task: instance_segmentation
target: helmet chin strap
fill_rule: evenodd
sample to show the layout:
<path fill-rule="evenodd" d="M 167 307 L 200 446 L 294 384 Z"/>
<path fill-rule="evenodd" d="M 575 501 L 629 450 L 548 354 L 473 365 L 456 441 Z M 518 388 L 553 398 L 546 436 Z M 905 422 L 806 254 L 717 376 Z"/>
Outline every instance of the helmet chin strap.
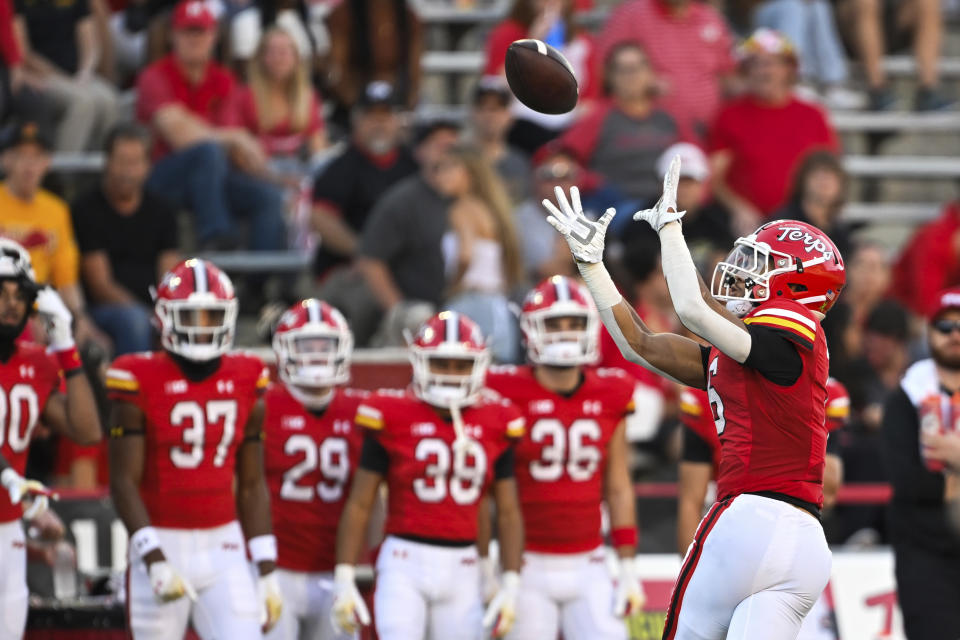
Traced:
<path fill-rule="evenodd" d="M 451 402 L 449 409 L 451 414 L 455 437 L 453 445 L 454 459 L 454 468 L 463 468 L 468 447 L 470 443 L 470 439 L 466 434 L 460 407 L 459 402 Z"/>

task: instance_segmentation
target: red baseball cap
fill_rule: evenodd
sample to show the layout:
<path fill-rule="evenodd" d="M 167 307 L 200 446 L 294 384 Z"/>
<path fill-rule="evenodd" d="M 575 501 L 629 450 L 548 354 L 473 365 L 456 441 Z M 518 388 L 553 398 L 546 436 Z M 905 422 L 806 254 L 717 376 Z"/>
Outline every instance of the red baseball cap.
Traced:
<path fill-rule="evenodd" d="M 172 14 L 171 23 L 172 28 L 177 30 L 188 29 L 199 29 L 208 30 L 217 28 L 217 20 L 210 8 L 201 0 L 183 0 L 177 4 Z"/>
<path fill-rule="evenodd" d="M 942 291 L 938 294 L 936 299 L 930 310 L 929 319 L 932 323 L 940 314 L 949 310 L 960 310 L 960 287 L 953 287 Z"/>

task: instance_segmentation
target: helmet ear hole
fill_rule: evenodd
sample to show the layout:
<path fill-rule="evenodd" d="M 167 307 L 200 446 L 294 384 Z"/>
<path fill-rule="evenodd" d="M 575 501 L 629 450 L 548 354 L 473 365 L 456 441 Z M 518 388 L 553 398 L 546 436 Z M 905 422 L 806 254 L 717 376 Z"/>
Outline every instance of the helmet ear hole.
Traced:
<path fill-rule="evenodd" d="M 790 290 L 794 293 L 800 293 L 807 292 L 809 288 L 805 285 L 796 283 L 789 283 L 788 286 Z"/>

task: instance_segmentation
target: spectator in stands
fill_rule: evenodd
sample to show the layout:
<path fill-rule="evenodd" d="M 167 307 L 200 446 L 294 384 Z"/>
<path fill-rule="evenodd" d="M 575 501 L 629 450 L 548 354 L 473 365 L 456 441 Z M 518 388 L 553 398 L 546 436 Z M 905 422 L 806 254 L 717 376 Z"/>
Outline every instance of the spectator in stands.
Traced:
<path fill-rule="evenodd" d="M 564 240 L 548 233 L 551 227 L 546 220 L 547 212 L 541 203 L 543 199 L 555 198 L 554 188 L 559 187 L 567 194 L 572 186 L 578 186 L 581 191 L 581 197 L 586 198 L 595 180 L 586 178 L 586 173 L 573 156 L 563 150 L 548 150 L 538 155 L 534 173 L 534 185 L 532 197 L 517 207 L 514 213 L 516 228 L 520 230 L 521 247 L 527 281 L 538 282 L 552 275 L 576 276 L 576 269 Z M 591 211 L 590 203 L 584 202 L 585 211 Z"/>
<path fill-rule="evenodd" d="M 100 45 L 88 0 L 45 0 L 41 1 L 15 0 L 17 27 L 23 52 L 23 66 L 24 80 L 39 88 L 42 94 L 52 101 L 62 113 L 55 140 L 56 150 L 74 152 L 100 148 L 104 137 L 118 120 L 117 90 L 96 74 L 100 52 Z"/>
<path fill-rule="evenodd" d="M 792 45 L 780 33 L 760 28 L 743 45 L 743 63 L 748 89 L 747 94 L 725 105 L 719 114 L 710 135 L 711 168 L 714 197 L 731 212 L 735 232 L 745 236 L 783 205 L 788 195 L 789 181 L 802 157 L 817 147 L 838 151 L 837 139 L 823 112 L 818 107 L 797 99 L 793 93 L 797 61 Z"/>
<path fill-rule="evenodd" d="M 864 348 L 864 327 L 870 314 L 889 295 L 892 276 L 888 252 L 883 247 L 873 244 L 861 244 L 850 250 L 844 258 L 848 276 L 842 295 L 823 322 L 831 357 L 831 367 L 843 368 L 851 361 L 863 356 Z"/>
<path fill-rule="evenodd" d="M 495 169 L 504 182 L 513 203 L 520 203 L 530 194 L 530 164 L 524 153 L 507 142 L 507 134 L 513 121 L 509 108 L 512 95 L 503 78 L 499 76 L 483 76 L 478 82 L 473 94 L 471 114 L 471 139 Z"/>
<path fill-rule="evenodd" d="M 947 204 L 939 218 L 928 223 L 918 229 L 907 244 L 894 267 L 894 278 L 893 295 L 917 315 L 926 316 L 937 303 L 939 290 L 960 284 L 960 199 Z"/>
<path fill-rule="evenodd" d="M 415 154 L 420 167 L 420 172 L 397 183 L 381 197 L 365 225 L 357 250 L 357 265 L 364 277 L 366 284 L 380 308 L 379 315 L 383 317 L 377 342 L 386 345 L 402 345 L 404 329 L 414 329 L 441 303 L 446 286 L 441 238 L 447 230 L 450 199 L 439 192 L 437 182 L 437 169 L 443 155 L 459 139 L 459 126 L 446 121 L 436 121 L 423 126 L 418 133 Z M 356 334 L 362 335 L 351 317 L 351 326 Z"/>
<path fill-rule="evenodd" d="M 443 250 L 448 279 L 446 307 L 463 313 L 475 321 L 489 340 L 493 357 L 497 362 L 514 363 L 519 361 L 519 332 L 515 317 L 509 307 L 508 296 L 522 284 L 523 263 L 511 204 L 504 185 L 487 159 L 476 148 L 461 146 L 452 148 L 440 158 L 433 170 L 437 190 L 452 201 L 448 214 L 449 230 L 443 237 Z"/>
<path fill-rule="evenodd" d="M 314 261 L 314 274 L 323 280 L 319 296 L 342 311 L 350 319 L 352 328 L 360 344 L 367 340 L 375 329 L 375 319 L 380 310 L 376 301 L 365 287 L 362 274 L 352 264 L 357 252 L 361 234 L 371 212 L 383 194 L 400 181 L 417 172 L 417 164 L 411 152 L 401 144 L 400 103 L 390 84 L 377 81 L 367 85 L 353 109 L 352 116 L 353 129 L 348 146 L 321 171 L 314 182 L 312 225 L 321 238 Z"/>
<path fill-rule="evenodd" d="M 51 161 L 52 141 L 35 122 L 26 121 L 18 124 L 4 146 L 2 164 L 6 178 L 0 188 L 0 235 L 15 240 L 29 251 L 37 282 L 54 287 L 74 316 L 76 342 L 81 346 L 92 339 L 104 346 L 109 344 L 109 339 L 98 331 L 85 310 L 83 296 L 79 285 L 78 254 L 68 207 L 60 198 L 40 187 Z"/>
<path fill-rule="evenodd" d="M 844 168 L 840 157 L 833 152 L 820 150 L 811 152 L 803 158 L 796 170 L 790 197 L 786 205 L 771 217 L 775 218 L 799 220 L 814 225 L 827 233 L 844 258 L 851 248 L 850 228 L 839 220 L 845 202 L 848 189 L 849 177 Z"/>
<path fill-rule="evenodd" d="M 150 167 L 150 141 L 146 130 L 135 124 L 120 125 L 109 135 L 106 147 L 106 164 L 100 185 L 79 198 L 72 206 L 75 231 L 81 254 L 81 275 L 93 319 L 113 339 L 116 354 L 150 350 L 153 346 L 151 323 L 153 315 L 150 290 L 169 269 L 179 261 L 175 211 L 155 196 L 143 190 Z"/>
<path fill-rule="evenodd" d="M 548 115 L 534 111 L 514 100 L 512 108 L 515 119 L 509 135 L 510 143 L 529 154 L 556 137 L 574 121 L 577 112 L 589 107 L 589 101 L 597 97 L 599 88 L 593 74 L 596 67 L 595 45 L 592 37 L 577 26 L 573 19 L 573 3 L 569 0 L 516 0 L 508 17 L 494 28 L 488 37 L 484 75 L 503 75 L 506 50 L 513 41 L 528 38 L 539 39 L 557 48 L 571 64 L 580 86 L 580 108 L 566 114 Z"/>
<path fill-rule="evenodd" d="M 301 59 L 294 38 L 281 27 L 272 27 L 266 31 L 249 66 L 247 77 L 250 88 L 241 90 L 240 107 L 243 126 L 258 138 L 266 153 L 273 159 L 274 169 L 280 173 L 298 175 L 308 170 L 305 163 L 328 145 L 322 117 L 320 100 L 310 83 L 309 69 Z"/>
<path fill-rule="evenodd" d="M 893 492 L 889 515 L 895 562 L 898 598 L 903 615 L 904 629 L 908 638 L 952 638 L 960 636 L 960 609 L 955 605 L 960 599 L 960 533 L 954 520 L 960 488 L 960 434 L 955 427 L 958 417 L 955 397 L 960 388 L 960 290 L 944 291 L 932 308 L 928 333 L 928 342 L 932 358 L 917 362 L 907 372 L 899 386 L 886 401 L 882 430 L 884 461 Z"/>
<path fill-rule="evenodd" d="M 856 109 L 862 106 L 864 96 L 846 87 L 849 81 L 845 53 L 837 30 L 832 4 L 826 0 L 766 0 L 758 6 L 754 15 L 754 27 L 771 29 L 784 34 L 796 47 L 799 60 L 799 74 L 801 81 L 810 86 L 810 90 L 822 89 L 822 98 L 825 105 L 832 109 Z"/>
<path fill-rule="evenodd" d="M 733 78 L 736 67 L 733 52 L 733 39 L 725 20 L 709 3 L 690 0 L 629 0 L 620 4 L 610 13 L 599 39 L 598 60 L 606 60 L 610 50 L 621 42 L 630 41 L 638 43 L 647 54 L 661 86 L 661 107 L 673 117 L 687 138 L 701 142 L 706 140 L 709 127 L 720 107 L 725 85 Z"/>
<path fill-rule="evenodd" d="M 870 107 L 875 110 L 892 110 L 896 104 L 896 97 L 889 85 L 882 61 L 889 45 L 885 42 L 885 33 L 894 35 L 900 39 L 912 37 L 918 85 L 913 107 L 919 111 L 927 111 L 948 109 L 956 102 L 941 91 L 938 65 L 943 35 L 942 9 L 940 0 L 909 0 L 897 3 L 889 3 L 882 0 L 846 0 L 840 4 L 844 11 L 866 75 L 870 96 Z M 888 19 L 892 24 L 887 28 Z"/>
<path fill-rule="evenodd" d="M 255 250 L 279 250 L 285 247 L 284 204 L 281 190 L 264 180 L 267 159 L 258 141 L 240 126 L 240 116 L 236 107 L 238 86 L 232 74 L 212 60 L 217 23 L 209 9 L 200 0 L 184 0 L 177 4 L 172 16 L 172 53 L 146 68 L 138 79 L 137 118 L 152 128 L 155 136 L 155 164 L 148 181 L 148 190 L 162 194 L 174 204 L 190 209 L 196 217 L 198 242 L 203 249 L 233 249 L 240 244 L 235 221 L 242 215 L 249 219 L 249 247 Z"/>
<path fill-rule="evenodd" d="M 338 108 L 334 115 L 344 126 L 350 111 L 369 82 L 380 81 L 392 83 L 403 106 L 412 109 L 418 102 L 421 77 L 421 55 L 424 48 L 422 26 L 417 15 L 406 0 L 354 0 L 341 2 L 333 8 L 326 20 L 331 40 L 325 80 L 328 89 L 325 96 L 333 99 Z"/>
<path fill-rule="evenodd" d="M 230 56 L 238 66 L 245 66 L 256 54 L 267 31 L 277 28 L 283 29 L 290 37 L 297 50 L 298 57 L 311 67 L 316 56 L 327 53 L 329 46 L 329 36 L 322 19 L 324 13 L 318 9 L 326 3 L 303 0 L 231 0 L 226 10 L 231 14 L 229 32 Z"/>
<path fill-rule="evenodd" d="M 560 137 L 560 144 L 574 153 L 580 163 L 601 175 L 637 205 L 659 196 L 662 182 L 656 171 L 656 162 L 664 150 L 679 139 L 680 134 L 674 119 L 655 105 L 655 77 L 646 55 L 639 45 L 633 42 L 623 42 L 610 50 L 604 65 L 604 84 L 610 100 L 598 105 Z"/>

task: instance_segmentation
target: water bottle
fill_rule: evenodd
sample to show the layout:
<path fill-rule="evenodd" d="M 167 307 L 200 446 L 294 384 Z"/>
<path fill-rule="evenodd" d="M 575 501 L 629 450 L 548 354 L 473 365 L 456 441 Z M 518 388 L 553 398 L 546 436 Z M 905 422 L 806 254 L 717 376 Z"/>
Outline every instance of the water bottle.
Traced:
<path fill-rule="evenodd" d="M 77 582 L 76 559 L 73 549 L 68 542 L 61 540 L 55 546 L 53 569 L 53 586 L 55 598 L 59 600 L 76 598 L 77 594 Z"/>

